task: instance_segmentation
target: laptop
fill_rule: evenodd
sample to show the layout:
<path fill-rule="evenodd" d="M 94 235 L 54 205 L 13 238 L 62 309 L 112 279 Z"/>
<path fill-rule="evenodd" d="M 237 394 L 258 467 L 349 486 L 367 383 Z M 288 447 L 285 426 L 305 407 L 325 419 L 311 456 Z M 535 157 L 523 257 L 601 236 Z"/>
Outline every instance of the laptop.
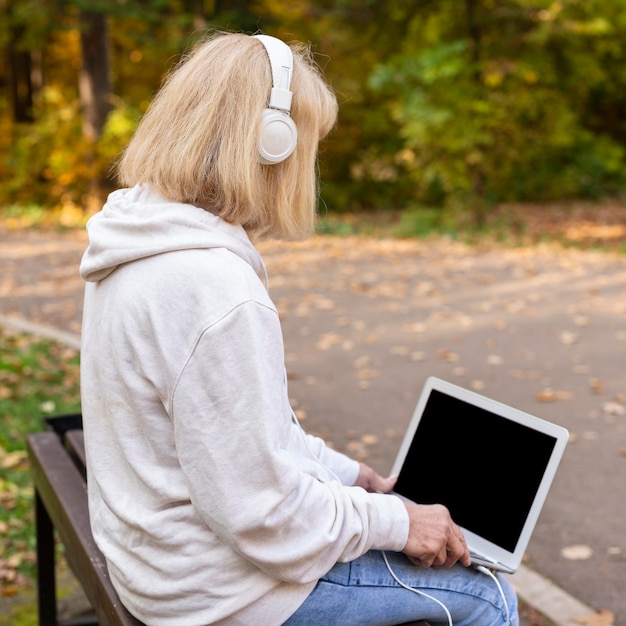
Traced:
<path fill-rule="evenodd" d="M 392 474 L 399 476 L 393 491 L 403 498 L 422 504 L 438 503 L 447 506 L 453 519 L 463 530 L 474 564 L 513 574 L 519 567 L 568 441 L 568 431 L 562 427 L 435 377 L 429 377 L 425 384 L 393 466 Z"/>

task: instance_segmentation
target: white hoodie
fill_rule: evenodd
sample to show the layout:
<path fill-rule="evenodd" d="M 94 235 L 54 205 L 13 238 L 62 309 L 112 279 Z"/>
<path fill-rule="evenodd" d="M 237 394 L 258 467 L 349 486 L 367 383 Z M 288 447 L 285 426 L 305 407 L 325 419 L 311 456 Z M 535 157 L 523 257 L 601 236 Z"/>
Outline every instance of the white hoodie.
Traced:
<path fill-rule="evenodd" d="M 79 270 L 86 281 L 81 359 L 82 407 L 88 464 L 89 505 L 94 537 L 106 558 L 113 582 L 125 606 L 142 621 L 153 626 L 199 626 L 205 624 L 282 624 L 300 605 L 321 577 L 338 561 L 351 561 L 371 549 L 402 550 L 408 538 L 408 516 L 402 502 L 394 496 L 367 493 L 354 485 L 359 469 L 358 463 L 327 447 L 321 440 L 304 434 L 294 418 L 288 400 L 282 335 L 278 314 L 260 277 L 265 273 L 263 261 L 243 230 L 198 207 L 166 201 L 143 185 L 114 192 L 103 209 L 88 223 L 89 243 Z"/>

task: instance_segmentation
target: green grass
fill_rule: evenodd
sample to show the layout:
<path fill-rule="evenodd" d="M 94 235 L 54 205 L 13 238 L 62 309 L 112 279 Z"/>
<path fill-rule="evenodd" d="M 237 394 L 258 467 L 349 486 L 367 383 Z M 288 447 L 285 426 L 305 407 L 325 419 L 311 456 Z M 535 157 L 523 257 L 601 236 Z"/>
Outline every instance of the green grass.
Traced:
<path fill-rule="evenodd" d="M 470 215 L 465 211 L 427 207 L 391 211 L 363 211 L 355 213 L 324 212 L 319 216 L 316 226 L 316 232 L 321 235 L 344 237 L 355 236 L 426 239 L 432 237 L 442 237 L 474 245 L 498 245 L 506 247 L 522 247 L 546 244 L 555 244 L 567 248 L 622 254 L 626 254 L 626 224 L 624 220 L 624 203 L 611 204 L 533 205 L 514 207 L 499 207 L 486 216 L 485 223 L 480 226 L 473 222 Z"/>
<path fill-rule="evenodd" d="M 79 412 L 79 355 L 77 351 L 61 344 L 22 333 L 15 333 L 0 326 L 0 593 L 5 596 L 17 593 L 22 585 L 33 578 L 35 565 L 35 546 L 32 484 L 25 443 L 26 434 L 45 429 L 44 417 Z"/>

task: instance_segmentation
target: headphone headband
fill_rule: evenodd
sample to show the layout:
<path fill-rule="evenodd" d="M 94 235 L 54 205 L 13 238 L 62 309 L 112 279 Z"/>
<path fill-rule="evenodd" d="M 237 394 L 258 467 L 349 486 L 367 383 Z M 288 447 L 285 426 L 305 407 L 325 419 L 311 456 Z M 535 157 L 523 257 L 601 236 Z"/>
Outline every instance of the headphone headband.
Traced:
<path fill-rule="evenodd" d="M 271 68 L 273 85 L 268 103 L 268 107 L 277 109 L 289 112 L 291 107 L 292 92 L 290 90 L 290 85 L 293 67 L 293 58 L 291 50 L 288 45 L 279 39 L 266 35 L 254 35 L 254 37 L 262 43 L 265 48 L 269 58 Z"/>

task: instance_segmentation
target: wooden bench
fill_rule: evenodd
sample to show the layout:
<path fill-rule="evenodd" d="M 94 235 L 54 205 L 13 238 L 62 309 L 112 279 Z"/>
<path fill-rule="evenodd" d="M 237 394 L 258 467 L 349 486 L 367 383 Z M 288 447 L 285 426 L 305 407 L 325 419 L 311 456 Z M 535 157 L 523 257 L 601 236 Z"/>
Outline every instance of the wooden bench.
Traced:
<path fill-rule="evenodd" d="M 86 471 L 85 455 L 81 415 L 50 418 L 48 422 L 52 430 L 28 435 L 27 444 L 33 480 L 35 501 L 37 555 L 37 578 L 39 626 L 59 626 L 63 624 L 58 618 L 56 586 L 55 530 L 65 548 L 65 557 L 93 609 L 93 614 L 79 617 L 65 622 L 65 626 L 144 626 L 125 609 L 112 585 L 104 557 L 96 545 L 91 532 L 87 500 Z M 414 622 L 412 626 L 428 626 L 427 622 Z"/>
<path fill-rule="evenodd" d="M 65 558 L 84 591 L 93 609 L 93 614 L 71 620 L 72 626 L 100 625 L 105 626 L 143 626 L 123 606 L 110 580 L 104 557 L 96 545 L 91 532 L 88 513 L 84 447 L 80 416 L 57 418 L 63 421 L 56 425 L 56 432 L 44 432 L 32 434 L 26 437 L 34 486 L 36 524 L 38 608 L 40 626 L 57 626 L 63 623 L 58 620 L 56 585 L 55 530 L 65 548 Z M 72 418 L 78 428 L 72 428 Z"/>

